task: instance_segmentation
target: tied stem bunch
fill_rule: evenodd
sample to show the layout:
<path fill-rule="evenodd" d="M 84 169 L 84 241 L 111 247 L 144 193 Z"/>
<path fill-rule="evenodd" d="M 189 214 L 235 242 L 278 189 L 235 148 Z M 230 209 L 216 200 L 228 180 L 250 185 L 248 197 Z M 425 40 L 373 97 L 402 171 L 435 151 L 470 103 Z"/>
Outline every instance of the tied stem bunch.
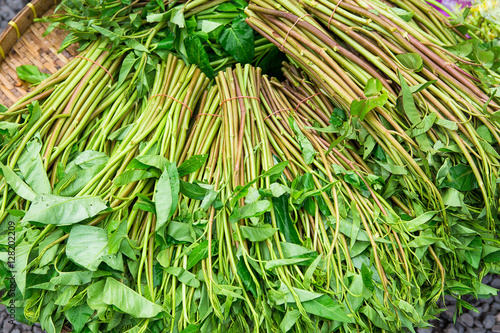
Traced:
<path fill-rule="evenodd" d="M 478 46 L 473 52 L 472 41 L 463 41 L 463 33 L 447 28 L 446 21 L 437 19 L 430 8 L 418 1 L 411 1 L 405 4 L 353 1 L 265 1 L 255 0 L 246 10 L 249 24 L 286 52 L 290 60 L 305 71 L 313 83 L 334 100 L 335 105 L 346 111 L 347 127 L 356 139 L 355 150 L 362 150 L 363 160 L 371 157 L 372 167 L 377 175 L 393 178 L 391 187 L 397 187 L 396 183 L 404 183 L 405 190 L 398 200 L 410 209 L 412 199 L 417 199 L 424 209 L 438 211 L 442 221 L 438 235 L 449 235 L 451 226 L 464 219 L 472 223 L 479 223 L 490 231 L 488 239 L 494 238 L 498 214 L 498 139 L 499 131 L 497 119 L 498 101 L 496 83 L 498 64 L 477 66 L 485 51 Z M 336 129 L 339 124 L 321 124 L 319 131 L 338 133 L 330 148 L 348 139 L 347 129 Z M 459 56 L 452 50 L 456 42 L 472 47 Z M 485 239 L 485 247 L 492 243 Z"/>
<path fill-rule="evenodd" d="M 271 60 L 278 53 L 274 45 L 253 31 L 244 21 L 245 17 L 243 11 L 247 3 L 241 0 L 222 0 L 170 1 L 156 0 L 147 2 L 143 1 L 121 1 L 109 0 L 101 1 L 87 0 L 81 1 L 63 0 L 57 7 L 54 15 L 40 19 L 51 23 L 46 34 L 56 28 L 62 28 L 69 31 L 60 51 L 72 44 L 79 43 L 81 51 L 98 38 L 102 38 L 109 43 L 114 57 L 126 55 L 120 75 L 125 77 L 134 67 L 138 72 L 137 89 L 140 97 L 144 96 L 151 86 L 154 78 L 155 64 L 161 59 L 165 60 L 169 53 L 175 53 L 187 63 L 197 65 L 208 78 L 213 78 L 216 72 L 236 63 L 257 63 L 271 72 L 276 66 Z"/>

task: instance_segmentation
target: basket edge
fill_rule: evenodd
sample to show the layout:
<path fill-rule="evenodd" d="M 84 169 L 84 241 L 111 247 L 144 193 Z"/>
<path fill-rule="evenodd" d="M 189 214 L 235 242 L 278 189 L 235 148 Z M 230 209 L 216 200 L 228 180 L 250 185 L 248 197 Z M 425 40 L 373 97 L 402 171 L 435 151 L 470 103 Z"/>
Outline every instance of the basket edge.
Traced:
<path fill-rule="evenodd" d="M 9 23 L 7 27 L 0 35 L 0 64 L 4 61 L 15 44 L 34 21 L 34 17 L 40 17 L 52 6 L 58 3 L 60 0 L 33 0 L 24 7 Z"/>

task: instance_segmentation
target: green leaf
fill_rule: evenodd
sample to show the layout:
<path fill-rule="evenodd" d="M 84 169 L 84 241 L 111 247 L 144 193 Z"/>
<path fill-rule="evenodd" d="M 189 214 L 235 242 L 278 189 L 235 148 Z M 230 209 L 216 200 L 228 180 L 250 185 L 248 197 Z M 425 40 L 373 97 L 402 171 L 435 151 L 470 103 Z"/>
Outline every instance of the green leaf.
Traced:
<path fill-rule="evenodd" d="M 407 175 L 407 171 L 405 167 L 403 166 L 395 165 L 391 164 L 383 163 L 377 160 L 375 161 L 381 166 L 388 171 L 393 174 L 400 175 Z"/>
<path fill-rule="evenodd" d="M 277 198 L 272 198 L 273 207 L 274 209 L 277 226 L 282 234 L 284 235 L 286 240 L 293 243 L 297 244 L 301 244 L 300 238 L 293 222 L 290 215 L 289 206 L 289 194 L 285 194 Z"/>
<path fill-rule="evenodd" d="M 191 269 L 193 267 L 199 262 L 204 259 L 208 258 L 209 253 L 208 244 L 208 240 L 205 240 L 193 249 L 189 255 L 187 263 L 187 269 Z M 215 245 L 215 241 L 212 241 L 212 255 L 214 254 L 216 249 Z"/>
<path fill-rule="evenodd" d="M 19 158 L 18 162 L 18 166 L 25 181 L 33 190 L 36 194 L 51 193 L 52 189 L 46 172 L 45 171 L 41 157 L 39 153 L 42 147 L 40 143 L 37 140 L 33 140 L 28 142 L 25 149 Z"/>
<path fill-rule="evenodd" d="M 10 137 L 12 137 L 18 130 L 18 129 L 21 125 L 22 124 L 18 124 L 9 122 L 0 122 L 0 134 L 2 135 L 6 135 Z"/>
<path fill-rule="evenodd" d="M 182 243 L 192 243 L 194 240 L 192 236 L 192 234 L 188 224 L 180 222 L 174 221 L 170 221 L 167 228 L 167 234 L 173 239 L 177 242 Z"/>
<path fill-rule="evenodd" d="M 401 101 L 398 106 L 406 115 L 413 125 L 415 125 L 421 122 L 420 114 L 415 105 L 413 97 L 410 89 L 401 72 L 399 72 L 400 83 L 401 87 L 401 93 L 400 95 Z"/>
<path fill-rule="evenodd" d="M 91 282 L 93 271 L 74 271 L 72 272 L 60 272 L 57 276 L 53 277 L 50 281 L 53 285 L 70 286 L 78 286 L 87 284 Z"/>
<path fill-rule="evenodd" d="M 136 61 L 137 60 L 134 52 L 130 52 L 123 60 L 120 70 L 117 86 L 121 86 L 132 69 Z"/>
<path fill-rule="evenodd" d="M 299 311 L 300 310 L 292 309 L 287 310 L 287 311 L 280 324 L 280 330 L 285 333 L 289 331 L 295 324 L 300 317 L 301 315 Z"/>
<path fill-rule="evenodd" d="M 257 287 L 255 282 L 252 278 L 249 268 L 246 265 L 244 260 L 240 259 L 238 262 L 237 267 L 237 273 L 238 275 L 241 279 L 246 289 L 250 291 L 254 296 L 254 297 L 258 297 Z"/>
<path fill-rule="evenodd" d="M 150 172 L 143 170 L 126 170 L 126 171 L 120 174 L 113 180 L 113 184 L 118 187 L 123 186 L 127 184 L 141 180 L 155 177 L 156 175 Z"/>
<path fill-rule="evenodd" d="M 434 211 L 430 211 L 424 213 L 413 219 L 409 221 L 405 221 L 404 223 L 408 231 L 412 232 L 420 230 L 425 228 L 424 224 L 428 222 L 435 216 L 436 212 Z"/>
<path fill-rule="evenodd" d="M 477 180 L 475 176 L 471 167 L 463 164 L 459 164 L 450 168 L 447 178 L 444 182 L 444 186 L 450 187 L 462 192 L 471 191 L 479 187 Z"/>
<path fill-rule="evenodd" d="M 154 203 L 155 203 L 157 218 L 156 230 L 159 230 L 173 215 L 177 207 L 179 191 L 180 190 L 179 179 L 175 163 L 171 163 L 163 173 L 157 183 L 156 187 Z"/>
<path fill-rule="evenodd" d="M 251 63 L 255 55 L 254 40 L 254 33 L 251 27 L 243 20 L 239 20 L 232 23 L 231 27 L 224 30 L 219 39 L 222 46 L 237 62 L 244 64 Z"/>
<path fill-rule="evenodd" d="M 0 105 L 0 113 L 6 113 L 4 112 L 8 111 L 8 109 L 5 105 L 1 104 Z"/>
<path fill-rule="evenodd" d="M 373 292 L 374 290 L 374 286 L 372 276 L 373 272 L 363 263 L 361 269 L 361 274 L 364 286 L 369 290 Z"/>
<path fill-rule="evenodd" d="M 102 295 L 102 301 L 109 305 L 113 305 L 121 311 L 130 315 L 136 318 L 153 318 L 164 310 L 160 305 L 153 303 L 130 288 L 112 278 L 107 278 Z"/>
<path fill-rule="evenodd" d="M 171 13 L 170 23 L 172 23 L 176 25 L 180 28 L 184 28 L 185 27 L 185 23 L 184 10 L 183 5 L 180 5 L 172 9 L 172 15 Z"/>
<path fill-rule="evenodd" d="M 71 225 L 83 221 L 96 215 L 108 207 L 100 197 L 84 196 L 72 198 L 73 197 L 63 197 L 47 194 L 41 194 L 36 197 L 23 219 L 24 221 L 37 222 L 44 224 L 63 225 Z"/>
<path fill-rule="evenodd" d="M 280 267 L 289 265 L 293 265 L 297 264 L 302 263 L 305 261 L 309 261 L 311 259 L 307 258 L 293 258 L 291 259 L 279 259 L 267 261 L 265 265 L 265 269 L 267 270 L 271 270 L 277 267 Z"/>
<path fill-rule="evenodd" d="M 370 306 L 368 305 L 361 308 L 360 312 L 366 316 L 374 325 L 382 329 L 387 331 L 391 331 L 391 330 L 387 325 L 383 317 L 375 310 Z"/>
<path fill-rule="evenodd" d="M 85 303 L 78 306 L 69 308 L 65 313 L 68 320 L 71 324 L 71 326 L 74 332 L 81 332 L 83 328 L 90 318 L 95 312 Z"/>
<path fill-rule="evenodd" d="M 419 54 L 415 53 L 403 53 L 401 54 L 397 54 L 396 56 L 397 58 L 405 68 L 412 70 L 416 72 L 417 72 L 423 69 L 423 62 L 422 58 Z"/>
<path fill-rule="evenodd" d="M 23 65 L 16 68 L 17 74 L 20 79 L 24 81 L 26 81 L 33 84 L 37 84 L 49 77 L 51 75 L 41 72 L 36 66 L 30 65 Z"/>
<path fill-rule="evenodd" d="M 0 168 L 4 177 L 6 181 L 12 188 L 16 194 L 25 199 L 29 201 L 34 201 L 36 197 L 36 193 L 10 168 L 0 163 Z"/>
<path fill-rule="evenodd" d="M 327 295 L 324 295 L 319 298 L 314 299 L 309 301 L 303 302 L 302 305 L 306 312 L 326 319 L 349 323 L 351 323 L 352 319 L 346 315 L 346 310 L 342 308 L 340 304 L 336 302 Z"/>
<path fill-rule="evenodd" d="M 186 38 L 184 42 L 185 42 L 186 51 L 189 63 L 197 65 L 204 74 L 209 78 L 214 78 L 214 72 L 212 66 L 211 68 L 209 57 L 200 40 L 196 35 L 191 35 Z"/>
<path fill-rule="evenodd" d="M 457 131 L 458 129 L 458 125 L 456 122 L 444 119 L 439 118 L 434 122 L 442 127 L 449 129 L 453 131 Z"/>
<path fill-rule="evenodd" d="M 317 254 L 314 250 L 309 249 L 300 245 L 286 242 L 280 242 L 280 244 L 283 254 L 284 258 L 288 259 L 289 258 L 304 256 L 312 254 L 314 254 L 315 257 Z M 310 256 L 307 257 L 310 258 Z"/>
<path fill-rule="evenodd" d="M 157 46 L 157 50 L 163 50 L 168 51 L 173 50 L 175 46 L 174 43 L 175 39 L 175 35 L 173 33 L 169 33 L 166 38 L 163 39 L 158 42 Z"/>
<path fill-rule="evenodd" d="M 415 85 L 409 87 L 412 94 L 413 93 L 417 93 L 427 88 L 431 85 L 438 81 L 436 80 L 431 80 L 424 83 Z"/>
<path fill-rule="evenodd" d="M 199 200 L 203 200 L 207 194 L 208 190 L 195 183 L 191 183 L 180 180 L 180 192 L 185 196 L 192 199 Z"/>
<path fill-rule="evenodd" d="M 425 133 L 431 129 L 437 117 L 436 113 L 432 113 L 427 115 L 426 115 L 422 121 L 413 128 L 412 133 L 412 137 L 414 137 Z"/>
<path fill-rule="evenodd" d="M 287 166 L 289 162 L 290 161 L 284 161 L 275 165 L 268 170 L 261 174 L 258 178 L 260 178 L 269 177 L 272 184 L 274 182 L 281 177 L 281 175 Z"/>
<path fill-rule="evenodd" d="M 162 171 L 169 165 L 169 161 L 165 157 L 158 155 L 142 155 L 135 158 L 127 167 L 127 169 L 141 169 L 145 170 L 149 168 L 149 167 L 153 167 Z"/>
<path fill-rule="evenodd" d="M 196 288 L 200 287 L 200 283 L 198 279 L 197 279 L 195 275 L 181 267 L 169 267 L 164 270 L 169 274 L 171 274 L 177 277 L 178 280 L 183 283 L 190 287 Z"/>
<path fill-rule="evenodd" d="M 203 154 L 205 155 L 196 155 L 192 156 L 182 163 L 178 168 L 179 177 L 182 177 L 188 174 L 192 173 L 196 171 L 204 165 L 208 158 L 208 154 Z"/>
<path fill-rule="evenodd" d="M 12 268 L 15 268 L 15 272 L 14 277 L 17 287 L 23 295 L 25 295 L 26 287 L 26 277 L 27 273 L 26 268 L 28 263 L 29 255 L 32 244 L 28 243 L 23 240 L 20 244 L 15 247 L 15 266 Z"/>
<path fill-rule="evenodd" d="M 329 119 L 329 123 L 335 127 L 338 127 L 342 125 L 347 119 L 347 118 L 344 111 L 342 109 L 338 108 L 334 108 L 331 115 Z"/>
<path fill-rule="evenodd" d="M 249 182 L 242 187 L 237 187 L 234 195 L 231 199 L 231 204 L 233 205 L 240 199 L 245 197 L 248 193 L 248 189 L 257 181 L 262 178 L 268 177 L 271 183 L 275 182 L 276 180 L 280 178 L 282 173 L 287 166 L 290 161 L 284 161 L 275 165 L 268 170 L 257 177 L 253 180 Z"/>
<path fill-rule="evenodd" d="M 70 232 L 66 248 L 66 253 L 69 259 L 73 261 L 79 265 L 92 271 L 96 271 L 104 256 L 108 255 L 108 236 L 106 230 L 98 227 L 82 225 L 74 226 Z"/>
<path fill-rule="evenodd" d="M 412 18 L 414 16 L 414 12 L 412 11 L 407 11 L 401 8 L 395 7 L 394 7 L 390 9 L 402 19 L 407 22 L 409 22 Z"/>
<path fill-rule="evenodd" d="M 59 244 L 56 244 L 48 249 L 42 256 L 39 263 L 39 267 L 43 267 L 52 263 L 54 259 L 59 252 Z M 60 229 L 56 229 L 42 240 L 40 243 L 39 249 L 40 255 L 42 250 L 46 248 L 55 241 L 64 235 L 64 232 Z"/>
<path fill-rule="evenodd" d="M 139 199 L 135 205 L 134 204 L 134 209 L 139 209 L 156 214 L 156 210 L 155 203 L 146 196 L 140 193 L 135 194 Z"/>
<path fill-rule="evenodd" d="M 212 32 L 220 26 L 222 25 L 221 23 L 210 20 L 200 20 L 198 23 L 199 26 L 203 32 L 208 33 Z"/>
<path fill-rule="evenodd" d="M 302 155 L 306 164 L 310 164 L 313 162 L 316 152 L 313 147 L 311 143 L 307 138 L 302 132 L 300 128 L 292 117 L 290 117 L 289 120 L 290 125 L 294 131 L 297 137 L 297 139 L 300 145 L 302 153 Z"/>
<path fill-rule="evenodd" d="M 234 210 L 230 217 L 229 222 L 232 223 L 239 221 L 239 220 L 262 215 L 269 210 L 271 206 L 271 202 L 267 200 L 259 200 L 246 205 L 238 209 Z"/>
<path fill-rule="evenodd" d="M 378 95 L 382 91 L 383 87 L 383 86 L 380 80 L 374 78 L 370 78 L 367 83 L 364 89 L 364 93 L 366 97 L 370 97 Z"/>
<path fill-rule="evenodd" d="M 252 227 L 242 226 L 240 227 L 242 236 L 243 238 L 248 239 L 252 242 L 260 242 L 265 240 L 269 238 L 275 234 L 278 229 L 274 228 L 267 224 L 263 225 L 265 226 L 259 227 Z"/>
<path fill-rule="evenodd" d="M 181 333 L 195 333 L 199 332 L 200 328 L 201 328 L 201 324 L 195 325 L 197 324 L 189 324 L 185 329 L 180 332 Z"/>

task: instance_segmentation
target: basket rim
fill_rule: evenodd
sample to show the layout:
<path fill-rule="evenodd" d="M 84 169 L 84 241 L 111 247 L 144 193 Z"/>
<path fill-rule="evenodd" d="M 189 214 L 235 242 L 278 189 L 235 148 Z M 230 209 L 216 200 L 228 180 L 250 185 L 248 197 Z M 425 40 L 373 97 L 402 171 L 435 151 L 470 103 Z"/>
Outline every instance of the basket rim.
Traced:
<path fill-rule="evenodd" d="M 0 35 L 0 64 L 7 58 L 9 53 L 16 43 L 23 35 L 26 30 L 33 24 L 35 18 L 43 16 L 48 9 L 52 6 L 58 4 L 60 0 L 33 0 L 24 7 L 9 23 L 5 30 Z"/>

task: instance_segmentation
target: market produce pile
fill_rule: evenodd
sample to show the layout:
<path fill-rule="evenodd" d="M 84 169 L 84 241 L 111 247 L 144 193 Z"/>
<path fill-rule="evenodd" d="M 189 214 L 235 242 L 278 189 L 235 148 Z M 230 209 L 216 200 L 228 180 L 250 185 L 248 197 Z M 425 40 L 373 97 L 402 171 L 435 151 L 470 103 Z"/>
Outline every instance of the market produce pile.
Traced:
<path fill-rule="evenodd" d="M 59 27 L 70 32 L 62 47 L 79 42 L 81 54 L 48 78 L 30 66 L 17 69 L 21 78 L 36 84 L 28 95 L 0 114 L 1 227 L 2 290 L 17 289 L 15 299 L 19 322 L 38 322 L 50 333 L 69 327 L 75 332 L 413 332 L 438 314 L 435 302 L 446 294 L 457 297 L 457 309 L 472 307 L 461 296 L 489 297 L 497 292 L 480 281 L 489 272 L 499 273 L 500 95 L 500 49 L 496 41 L 470 37 L 467 13 L 447 19 L 423 1 L 302 0 L 130 1 L 64 0 L 52 18 L 49 30 Z M 9 279 L 15 251 L 15 283 Z M 16 245 L 9 244 L 9 232 L 16 231 Z"/>

